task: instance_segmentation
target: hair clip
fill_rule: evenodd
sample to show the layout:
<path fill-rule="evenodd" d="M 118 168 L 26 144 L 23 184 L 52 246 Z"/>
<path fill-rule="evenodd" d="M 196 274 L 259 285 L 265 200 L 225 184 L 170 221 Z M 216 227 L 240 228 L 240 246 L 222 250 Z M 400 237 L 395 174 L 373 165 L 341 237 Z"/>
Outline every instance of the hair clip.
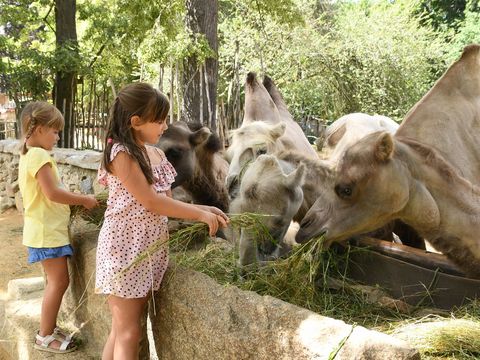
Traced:
<path fill-rule="evenodd" d="M 111 138 L 107 138 L 107 144 L 109 144 L 113 143 L 113 139 Z"/>

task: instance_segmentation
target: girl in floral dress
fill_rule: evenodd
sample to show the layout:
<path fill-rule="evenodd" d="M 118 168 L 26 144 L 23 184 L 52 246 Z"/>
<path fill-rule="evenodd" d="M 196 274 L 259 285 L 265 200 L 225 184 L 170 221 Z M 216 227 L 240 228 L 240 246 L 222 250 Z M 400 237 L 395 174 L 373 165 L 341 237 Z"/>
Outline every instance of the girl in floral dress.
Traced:
<path fill-rule="evenodd" d="M 96 292 L 110 295 L 107 299 L 112 316 L 112 327 L 101 359 L 137 359 L 141 332 L 140 323 L 149 292 L 158 289 L 168 264 L 168 239 L 167 216 L 204 222 L 208 225 L 210 234 L 214 235 L 220 226 L 226 227 L 228 219 L 222 211 L 214 207 L 188 204 L 171 198 L 170 187 L 177 173 L 160 150 L 147 145 L 157 143 L 160 137 L 167 128 L 166 120 L 169 109 L 168 100 L 162 93 L 145 83 L 134 83 L 127 86 L 120 91 L 113 105 L 110 116 L 102 165 L 99 171 L 99 182 L 108 187 L 109 193 L 104 223 L 100 232 L 97 250 L 96 273 Z M 143 261 L 131 266 L 135 259 L 153 243 L 159 240 L 164 242 L 162 247 Z"/>

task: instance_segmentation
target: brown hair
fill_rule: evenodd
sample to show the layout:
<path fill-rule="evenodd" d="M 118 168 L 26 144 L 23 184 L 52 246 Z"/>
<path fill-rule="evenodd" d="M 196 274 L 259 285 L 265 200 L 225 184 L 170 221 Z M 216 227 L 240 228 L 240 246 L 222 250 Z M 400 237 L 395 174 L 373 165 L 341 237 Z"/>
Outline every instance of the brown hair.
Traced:
<path fill-rule="evenodd" d="M 136 115 L 140 117 L 141 123 L 152 122 L 162 122 L 166 120 L 170 106 L 167 97 L 149 84 L 145 83 L 134 83 L 126 86 L 119 92 L 110 111 L 108 126 L 106 133 L 102 165 L 108 172 L 111 172 L 111 161 L 110 156 L 112 147 L 114 143 L 120 143 L 125 146 L 131 156 L 137 160 L 149 184 L 153 184 L 153 176 L 150 162 L 146 152 L 146 148 L 138 145 L 135 141 L 131 126 L 131 117 Z"/>
<path fill-rule="evenodd" d="M 38 126 L 44 126 L 60 130 L 62 130 L 64 126 L 64 118 L 60 111 L 53 105 L 44 101 L 37 101 L 35 102 L 31 102 L 26 105 L 21 114 L 22 136 L 24 140 L 21 150 L 21 154 L 26 154 L 28 150 L 25 142 L 30 138 L 33 133 Z"/>

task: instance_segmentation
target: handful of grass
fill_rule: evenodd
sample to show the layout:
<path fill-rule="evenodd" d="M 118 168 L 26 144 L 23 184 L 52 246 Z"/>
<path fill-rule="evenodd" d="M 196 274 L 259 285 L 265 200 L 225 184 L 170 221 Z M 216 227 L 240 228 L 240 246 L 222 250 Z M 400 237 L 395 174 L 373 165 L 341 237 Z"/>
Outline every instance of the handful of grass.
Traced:
<path fill-rule="evenodd" d="M 95 197 L 99 203 L 99 205 L 92 209 L 87 209 L 80 205 L 76 205 L 70 206 L 71 213 L 70 217 L 72 221 L 75 217 L 80 217 L 86 221 L 94 224 L 100 227 L 102 225 L 104 218 L 104 213 L 107 206 L 108 192 L 103 192 L 95 195 Z"/>

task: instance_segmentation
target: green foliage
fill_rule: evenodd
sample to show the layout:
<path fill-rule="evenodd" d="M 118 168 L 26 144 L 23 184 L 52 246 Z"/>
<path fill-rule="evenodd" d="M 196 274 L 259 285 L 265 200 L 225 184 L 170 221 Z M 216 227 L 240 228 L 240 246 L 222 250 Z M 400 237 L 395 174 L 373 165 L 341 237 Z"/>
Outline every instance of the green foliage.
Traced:
<path fill-rule="evenodd" d="M 459 24 L 458 31 L 453 38 L 449 48 L 448 59 L 450 62 L 455 60 L 459 56 L 466 45 L 475 43 L 480 44 L 480 5 L 477 0 L 470 0 L 467 4 L 464 16 L 464 21 Z"/>
<path fill-rule="evenodd" d="M 382 2 L 375 3 L 365 1 L 358 4 L 345 4 L 340 10 L 335 20 L 335 29 L 331 32 L 334 41 L 330 43 L 331 56 L 335 59 L 338 85 L 338 90 L 333 93 L 337 107 L 343 103 L 343 113 L 358 111 L 383 114 L 400 120 L 412 106 L 422 97 L 445 68 L 443 60 L 443 43 L 436 37 L 436 33 L 420 26 L 419 19 L 412 17 L 413 7 L 412 1 L 398 1 L 393 4 Z"/>
<path fill-rule="evenodd" d="M 77 69 L 80 76 L 95 78 L 98 85 L 110 81 L 117 87 L 140 78 L 156 83 L 159 65 L 182 64 L 183 59 L 194 56 L 201 62 L 207 57 L 218 56 L 219 64 L 218 96 L 225 101 L 235 81 L 238 67 L 241 83 L 247 72 L 254 71 L 271 76 L 283 94 L 291 112 L 297 120 L 313 115 L 331 121 L 347 113 L 358 111 L 384 114 L 400 120 L 408 110 L 431 86 L 450 62 L 457 58 L 466 44 L 480 41 L 480 20 L 478 0 L 447 2 L 440 0 L 432 2 L 411 0 L 388 1 L 376 0 L 321 2 L 314 0 L 219 0 L 219 54 L 213 54 L 204 36 L 190 33 L 185 26 L 185 1 L 105 0 L 79 0 L 77 7 L 78 49 L 71 43 L 55 51 L 53 4 L 45 0 L 0 0 L 0 22 L 4 27 L 0 37 L 0 82 L 12 92 L 31 94 L 33 98 L 46 97 L 51 89 L 55 72 Z"/>
<path fill-rule="evenodd" d="M 3 33 L 0 31 L 0 67 L 2 71 L 0 78 L 0 85 L 5 88 L 12 97 L 17 98 L 21 96 L 25 96 L 35 99 L 45 99 L 51 87 L 51 79 L 52 75 L 51 64 L 52 52 L 54 48 L 54 39 L 48 29 L 47 23 L 52 20 L 48 13 L 48 8 L 40 2 L 24 0 L 20 1 L 0 0 L 0 26 L 3 26 Z"/>
<path fill-rule="evenodd" d="M 422 24 L 427 24 L 437 30 L 441 30 L 443 32 L 447 32 L 452 28 L 456 28 L 460 22 L 464 19 L 464 11 L 466 7 L 466 0 L 424 0 L 419 3 L 417 13 L 423 15 L 422 20 Z"/>
<path fill-rule="evenodd" d="M 56 72 L 76 72 L 81 66 L 82 60 L 78 52 L 78 43 L 71 41 L 67 41 L 60 46 L 55 49 L 51 63 L 50 69 L 54 70 Z"/>
<path fill-rule="evenodd" d="M 249 71 L 265 72 L 272 77 L 284 95 L 287 104 L 297 120 L 312 114 L 331 121 L 347 113 L 358 111 L 384 114 L 400 120 L 415 102 L 425 93 L 444 69 L 442 42 L 434 31 L 420 25 L 420 19 L 412 16 L 414 1 L 378 2 L 369 1 L 337 3 L 317 17 L 316 2 L 304 0 L 296 2 L 304 15 L 301 24 L 280 24 L 272 17 L 266 18 L 261 29 L 254 28 L 256 15 L 237 10 L 236 17 L 222 22 L 220 26 L 222 45 L 220 49 L 220 66 L 226 78 L 232 73 L 234 56 L 238 44 L 238 55 L 242 77 Z M 223 82 L 219 96 L 225 96 L 228 82 Z"/>

